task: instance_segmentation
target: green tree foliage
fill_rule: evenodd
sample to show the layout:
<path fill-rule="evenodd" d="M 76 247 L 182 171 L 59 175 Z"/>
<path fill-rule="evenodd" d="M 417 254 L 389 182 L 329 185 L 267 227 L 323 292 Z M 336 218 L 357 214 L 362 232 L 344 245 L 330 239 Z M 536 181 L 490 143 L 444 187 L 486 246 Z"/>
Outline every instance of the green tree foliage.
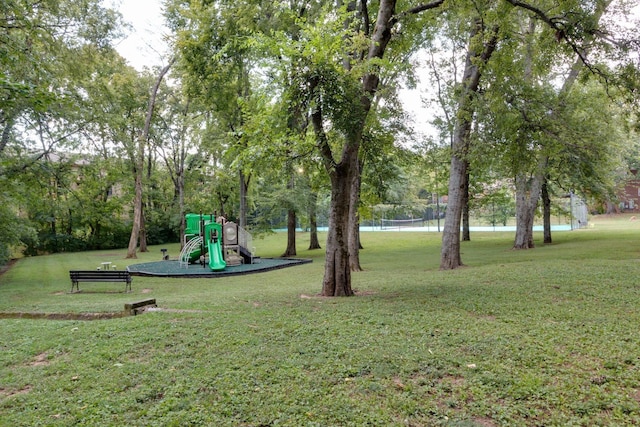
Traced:
<path fill-rule="evenodd" d="M 19 200 L 11 194 L 17 189 L 11 187 L 15 184 L 8 181 L 0 176 L 0 185 L 3 189 L 0 193 L 0 265 L 4 265 L 8 261 L 14 256 L 14 252 L 17 252 L 20 246 L 38 241 L 36 231 L 27 219 L 18 216 L 14 207 L 19 204 Z"/>
<path fill-rule="evenodd" d="M 35 227 L 43 231 L 47 226 L 52 235 L 58 235 L 58 218 L 66 232 L 71 221 L 69 190 L 71 163 L 53 154 L 55 150 L 77 147 L 91 117 L 86 88 L 87 79 L 95 69 L 95 57 L 113 52 L 109 44 L 118 34 L 120 27 L 119 15 L 95 0 L 3 2 L 0 8 L 0 177 L 3 181 L 6 205 L 2 215 L 15 217 L 9 223 L 17 224 L 14 232 L 3 230 L 0 236 L 3 248 L 17 243 L 26 218 L 24 214 L 18 215 L 18 207 L 32 206 L 34 210 L 27 212 Z M 37 242 L 32 233 L 28 240 L 30 247 L 37 247 Z M 52 238 L 50 247 L 59 247 L 57 238 Z"/>
<path fill-rule="evenodd" d="M 79 56 L 85 60 L 87 51 L 108 50 L 110 41 L 116 36 L 119 25 L 118 15 L 95 0 L 76 1 L 31 1 L 21 2 L 13 1 L 3 2 L 0 11 L 0 76 L 0 123 L 2 134 L 0 153 L 7 147 L 12 133 L 22 118 L 40 114 L 60 116 L 61 109 L 66 113 L 73 111 L 69 108 L 82 97 L 76 82 L 77 73 L 82 71 L 86 61 L 78 61 Z"/>
<path fill-rule="evenodd" d="M 270 24 L 269 18 L 278 7 L 277 3 L 253 1 L 225 2 L 167 2 L 167 15 L 170 27 L 176 34 L 176 47 L 180 57 L 178 66 L 182 73 L 183 83 L 189 96 L 199 99 L 216 117 L 210 124 L 216 124 L 209 132 L 218 134 L 215 140 L 222 144 L 222 156 L 217 159 L 224 168 L 232 169 L 237 175 L 239 180 L 240 208 L 238 215 L 238 224 L 246 226 L 249 186 L 252 176 L 251 164 L 242 162 L 238 154 L 251 145 L 250 133 L 245 132 L 246 122 L 259 113 L 260 99 L 254 99 L 253 89 L 260 53 L 256 50 L 253 35 L 261 28 Z"/>

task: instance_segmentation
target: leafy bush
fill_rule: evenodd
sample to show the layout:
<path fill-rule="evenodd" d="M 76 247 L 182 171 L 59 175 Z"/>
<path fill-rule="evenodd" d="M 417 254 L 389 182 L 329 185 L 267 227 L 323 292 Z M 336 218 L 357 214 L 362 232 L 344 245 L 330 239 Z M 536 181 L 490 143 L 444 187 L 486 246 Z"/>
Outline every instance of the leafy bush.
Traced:
<path fill-rule="evenodd" d="M 14 247 L 25 244 L 28 242 L 37 241 L 37 237 L 35 231 L 28 221 L 19 217 L 9 208 L 9 204 L 7 199 L 0 196 L 0 265 L 4 265 L 11 257 L 13 252 Z"/>
<path fill-rule="evenodd" d="M 177 228 L 173 223 L 170 213 L 165 213 L 155 212 L 155 214 L 150 214 L 146 221 L 147 241 L 149 245 L 161 244 L 179 241 L 179 223 Z"/>

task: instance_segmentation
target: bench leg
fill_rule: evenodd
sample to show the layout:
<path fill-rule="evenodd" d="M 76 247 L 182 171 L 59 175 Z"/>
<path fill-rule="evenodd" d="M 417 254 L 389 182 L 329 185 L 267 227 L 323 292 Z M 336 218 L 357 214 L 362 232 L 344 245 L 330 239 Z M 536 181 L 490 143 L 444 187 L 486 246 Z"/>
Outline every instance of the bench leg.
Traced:
<path fill-rule="evenodd" d="M 75 287 L 77 292 L 79 292 L 79 283 L 77 282 L 72 282 L 71 293 L 75 292 L 74 291 L 74 287 Z"/>

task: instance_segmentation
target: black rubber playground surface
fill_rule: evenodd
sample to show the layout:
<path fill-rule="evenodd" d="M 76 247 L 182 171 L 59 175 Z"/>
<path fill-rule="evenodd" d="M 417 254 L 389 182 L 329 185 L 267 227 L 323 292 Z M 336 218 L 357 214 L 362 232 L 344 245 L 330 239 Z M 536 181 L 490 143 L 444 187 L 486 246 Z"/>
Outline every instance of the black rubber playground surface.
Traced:
<path fill-rule="evenodd" d="M 211 271 L 208 266 L 203 267 L 201 264 L 182 265 L 176 260 L 163 261 L 135 264 L 131 265 L 127 268 L 131 275 L 138 276 L 184 277 L 198 278 L 199 277 L 222 277 L 236 275 L 241 275 L 257 273 L 295 266 L 312 262 L 312 260 L 308 259 L 278 258 L 260 258 L 257 263 L 251 264 L 243 264 L 236 266 L 228 266 L 222 271 Z"/>

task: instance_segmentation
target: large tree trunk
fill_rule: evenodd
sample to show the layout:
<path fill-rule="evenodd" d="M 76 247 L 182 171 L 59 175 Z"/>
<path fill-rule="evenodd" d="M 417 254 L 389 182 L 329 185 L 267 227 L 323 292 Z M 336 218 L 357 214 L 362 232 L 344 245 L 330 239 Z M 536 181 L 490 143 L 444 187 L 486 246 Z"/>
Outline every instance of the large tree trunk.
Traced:
<path fill-rule="evenodd" d="M 460 229 L 462 209 L 463 206 L 464 180 L 466 173 L 467 162 L 454 153 L 451 160 L 451 168 L 448 192 L 448 203 L 445 215 L 445 221 L 443 231 L 440 269 L 454 269 L 463 266 L 460 253 Z"/>
<path fill-rule="evenodd" d="M 478 18 L 470 33 L 468 48 L 462 85 L 462 93 L 458 105 L 452 147 L 452 153 L 448 194 L 449 199 L 445 216 L 445 223 L 443 232 L 440 269 L 454 269 L 463 266 L 460 253 L 460 226 L 466 186 L 468 163 L 466 157 L 469 149 L 471 129 L 474 112 L 473 102 L 478 89 L 481 76 L 481 67 L 487 63 L 495 49 L 498 40 L 497 29 L 494 29 L 492 35 L 489 40 L 483 43 L 481 51 L 476 51 L 473 46 L 477 36 L 481 34 L 483 30 L 481 22 Z"/>
<path fill-rule="evenodd" d="M 297 221 L 295 207 L 293 202 L 288 202 L 289 205 L 287 213 L 287 246 L 285 251 L 282 255 L 282 257 L 296 256 L 296 226 Z M 287 186 L 288 191 L 292 194 L 294 190 L 295 184 L 295 175 L 291 171 L 291 178 Z"/>
<path fill-rule="evenodd" d="M 545 179 L 542 186 L 541 193 L 543 205 L 543 222 L 544 236 L 543 240 L 544 244 L 552 244 L 551 225 L 551 201 L 548 190 L 548 181 L 545 177 Z"/>
<path fill-rule="evenodd" d="M 325 254 L 325 264 L 322 291 L 322 296 L 350 296 L 354 294 L 351 285 L 351 272 L 349 262 L 349 248 L 348 244 L 349 232 L 350 205 L 352 185 L 352 175 L 358 166 L 358 153 L 361 134 L 356 132 L 349 137 L 343 146 L 341 159 L 339 163 L 335 162 L 327 136 L 324 130 L 324 121 L 321 107 L 317 106 L 311 113 L 311 119 L 323 162 L 331 181 L 331 198 L 327 239 Z M 311 85 L 317 84 L 319 80 L 312 80 Z"/>
<path fill-rule="evenodd" d="M 282 257 L 297 256 L 296 249 L 296 213 L 294 209 L 290 208 L 287 215 L 287 247 L 285 251 L 282 255 Z"/>
<path fill-rule="evenodd" d="M 141 226 L 142 216 L 142 174 L 136 171 L 135 178 L 135 185 L 134 206 L 132 230 L 131 233 L 126 258 L 137 258 L 136 252 L 139 234 Z"/>
<path fill-rule="evenodd" d="M 533 236 L 533 223 L 538 201 L 542 192 L 544 207 L 544 243 L 551 243 L 550 218 L 550 202 L 546 186 L 546 170 L 548 163 L 548 157 L 538 153 L 538 161 L 537 170 L 533 178 L 521 173 L 516 175 L 516 234 L 514 244 L 514 249 L 529 249 L 534 247 Z M 582 58 L 578 57 L 574 62 L 560 90 L 561 97 L 567 94 L 576 81 L 583 66 Z M 530 80 L 532 75 L 533 51 L 530 46 L 527 46 L 527 59 L 524 73 L 526 80 Z M 607 1 L 598 4 L 594 14 L 595 22 L 599 21 L 611 1 Z M 529 32 L 534 33 L 536 21 L 531 19 Z M 557 111 L 552 109 L 550 114 L 555 115 Z M 587 53 L 583 51 L 582 57 Z"/>
<path fill-rule="evenodd" d="M 465 183 L 463 191 L 463 197 L 462 220 L 462 241 L 470 241 L 470 212 L 469 203 L 470 199 L 469 190 L 469 180 L 468 163 L 467 165 L 467 172 L 465 175 Z"/>
<path fill-rule="evenodd" d="M 145 253 L 143 252 L 148 252 L 147 240 L 147 236 L 146 221 L 144 215 L 144 208 L 143 206 L 142 212 L 140 228 L 139 241 L 139 251 Z"/>
<path fill-rule="evenodd" d="M 531 176 L 526 170 L 527 168 L 521 165 L 515 165 L 517 168 L 515 179 L 516 195 L 516 234 L 513 249 L 527 249 L 534 248 L 533 233 L 533 225 L 538 201 L 540 197 L 540 193 L 542 186 L 542 175 L 534 173 Z M 533 49 L 530 39 L 526 45 L 524 67 L 523 73 L 526 84 L 531 84 L 533 77 Z M 524 32 L 530 35 L 535 32 L 536 21 L 532 18 L 529 22 L 529 28 Z M 526 116 L 526 107 L 527 101 L 525 100 L 524 106 L 525 110 L 521 115 Z M 522 147 L 527 146 L 526 142 L 523 142 Z"/>
<path fill-rule="evenodd" d="M 317 193 L 314 191 L 310 191 L 309 200 L 309 211 L 310 233 L 310 239 L 309 250 L 321 249 L 318 237 L 317 222 Z"/>
<path fill-rule="evenodd" d="M 238 225 L 243 228 L 247 228 L 247 218 L 248 204 L 247 195 L 249 183 L 250 178 L 245 176 L 245 175 L 241 169 L 239 172 L 240 198 L 240 208 L 239 212 Z"/>
<path fill-rule="evenodd" d="M 351 272 L 349 260 L 349 248 L 348 244 L 349 232 L 349 212 L 351 192 L 351 175 L 352 171 L 350 167 L 351 161 L 336 167 L 331 177 L 332 187 L 331 202 L 329 216 L 329 224 L 326 247 L 324 275 L 322 289 L 322 296 L 350 296 L 354 294 L 351 285 Z M 357 158 L 354 152 L 349 156 Z"/>
<path fill-rule="evenodd" d="M 539 166 L 539 172 L 532 176 L 522 173 L 517 174 L 516 179 L 516 234 L 513 249 L 529 249 L 534 248 L 533 233 L 533 227 L 537 205 L 541 192 L 544 176 L 542 172 L 546 166 L 546 162 L 542 162 Z"/>
<path fill-rule="evenodd" d="M 322 296 L 350 296 L 354 294 L 351 285 L 351 273 L 349 263 L 349 250 L 348 246 L 350 201 L 352 185 L 352 174 L 358 163 L 358 155 L 360 135 L 355 134 L 353 139 L 347 140 L 342 151 L 341 162 L 335 163 L 327 135 L 324 130 L 324 121 L 321 107 L 317 106 L 312 112 L 311 119 L 323 162 L 331 181 L 331 201 L 329 213 L 329 219 L 324 273 L 322 289 Z M 316 85 L 319 80 L 313 80 L 311 84 Z"/>
<path fill-rule="evenodd" d="M 349 264 L 351 271 L 362 271 L 359 256 L 359 252 L 361 248 L 360 240 L 359 205 L 360 195 L 362 166 L 359 160 L 357 169 L 353 173 L 351 186 L 349 221 Z"/>
<path fill-rule="evenodd" d="M 179 233 L 181 245 L 180 249 L 183 249 L 185 231 L 186 229 L 186 216 L 184 200 L 184 162 L 182 162 L 180 170 L 176 178 L 177 184 L 178 200 L 180 220 L 180 231 Z"/>
<path fill-rule="evenodd" d="M 12 130 L 14 125 L 14 115 L 10 114 L 5 115 L 4 113 L 0 112 L 2 118 L 4 122 L 3 124 L 4 126 L 0 135 L 0 155 L 4 151 L 10 139 Z"/>

